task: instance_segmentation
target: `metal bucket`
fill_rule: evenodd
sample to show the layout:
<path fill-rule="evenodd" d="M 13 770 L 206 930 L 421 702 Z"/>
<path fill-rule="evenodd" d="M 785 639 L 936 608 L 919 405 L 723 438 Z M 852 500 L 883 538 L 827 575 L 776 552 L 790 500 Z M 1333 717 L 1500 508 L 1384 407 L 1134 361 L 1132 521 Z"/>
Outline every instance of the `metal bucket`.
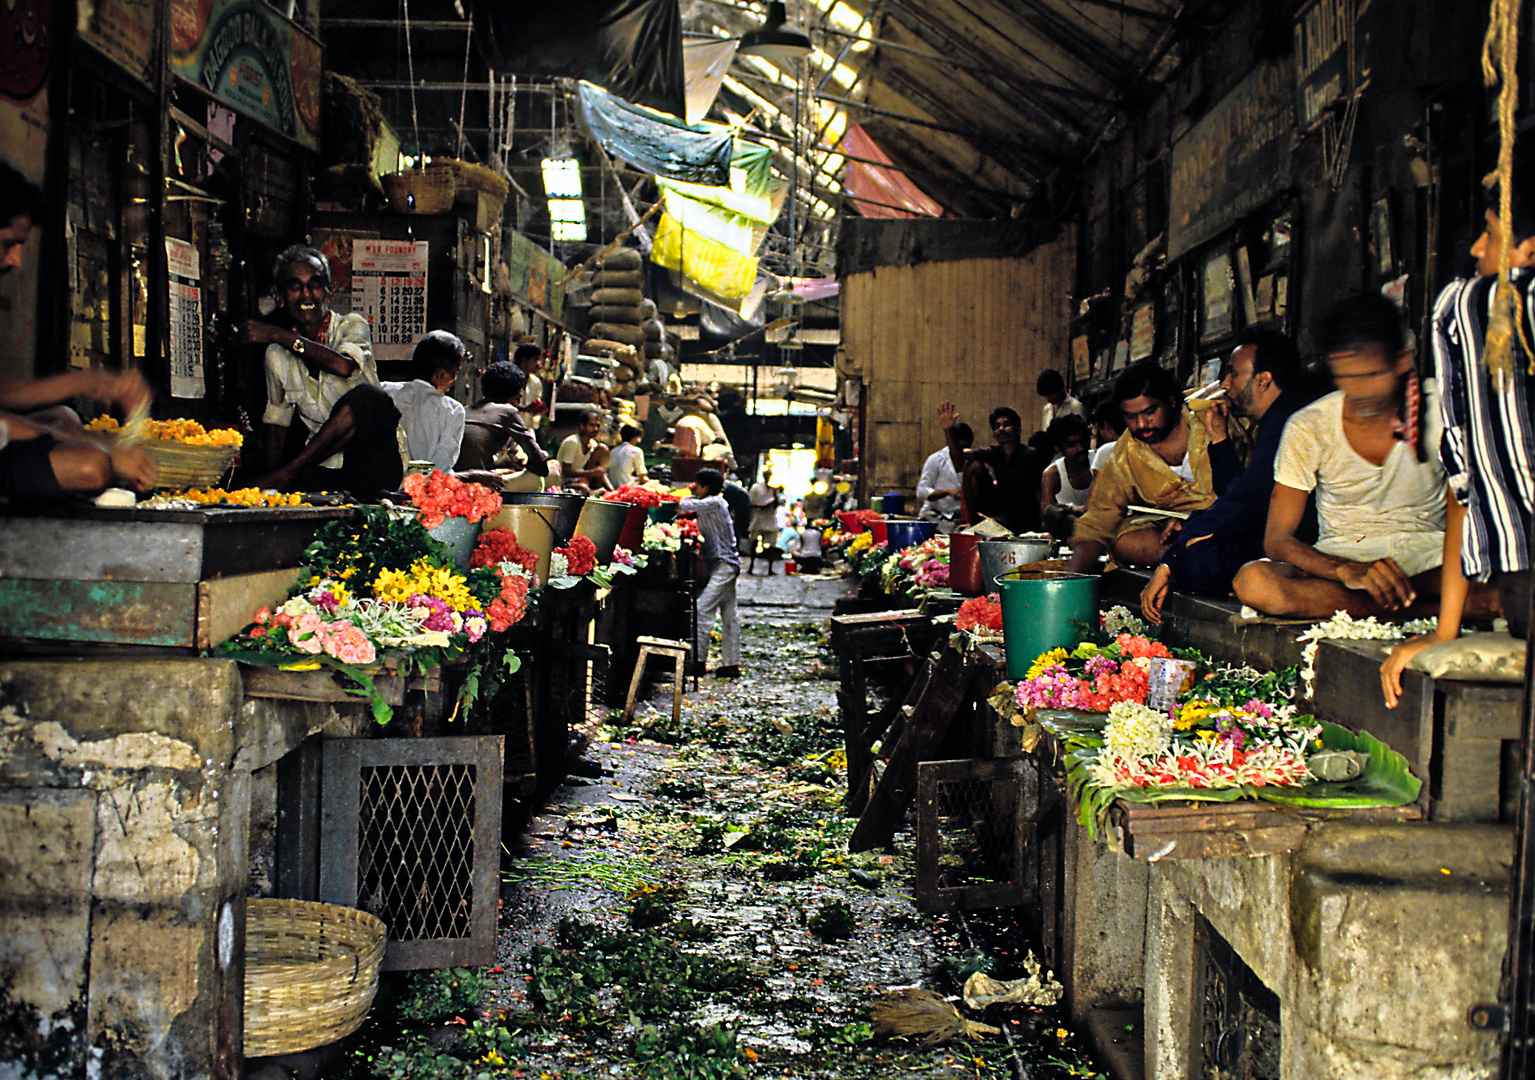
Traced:
<path fill-rule="evenodd" d="M 598 565 L 606 565 L 610 561 L 630 515 L 633 504 L 596 498 L 588 498 L 583 506 L 574 533 L 591 539 L 596 548 L 596 560 Z"/>
<path fill-rule="evenodd" d="M 434 539 L 446 545 L 452 554 L 453 560 L 460 570 L 466 569 L 473 554 L 481 528 L 480 523 L 472 523 L 466 518 L 458 516 L 446 517 L 442 523 L 428 532 Z"/>
<path fill-rule="evenodd" d="M 553 512 L 551 523 L 555 533 L 556 546 L 566 545 L 575 533 L 587 497 L 579 494 L 554 492 L 510 492 L 503 495 L 503 505 L 540 507 Z"/>
<path fill-rule="evenodd" d="M 1001 600 L 1008 678 L 1015 680 L 1022 679 L 1037 658 L 1049 649 L 1071 646 L 1096 624 L 1099 577 L 1055 571 L 1019 571 L 1006 574 L 1000 582 Z"/>
<path fill-rule="evenodd" d="M 1035 538 L 1016 538 L 980 541 L 977 545 L 979 556 L 983 591 L 987 593 L 999 591 L 999 579 L 1004 573 L 1048 558 L 1054 547 L 1054 540 L 1048 537 Z"/>
<path fill-rule="evenodd" d="M 514 533 L 519 545 L 532 551 L 539 557 L 534 570 L 542 584 L 547 582 L 550 558 L 553 548 L 557 546 L 554 525 L 556 511 L 549 507 L 508 505 L 504 503 L 501 512 L 484 522 L 484 529 L 506 527 Z"/>

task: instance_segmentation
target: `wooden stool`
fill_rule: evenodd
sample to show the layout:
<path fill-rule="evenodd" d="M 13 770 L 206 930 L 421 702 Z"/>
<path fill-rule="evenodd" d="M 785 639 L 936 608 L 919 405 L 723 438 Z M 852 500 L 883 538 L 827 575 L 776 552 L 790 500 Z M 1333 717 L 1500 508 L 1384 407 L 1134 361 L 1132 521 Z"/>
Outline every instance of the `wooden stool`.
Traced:
<path fill-rule="evenodd" d="M 643 678 L 647 659 L 653 655 L 672 658 L 675 666 L 673 689 L 673 725 L 679 724 L 686 666 L 691 650 L 690 644 L 682 641 L 644 636 L 639 636 L 635 639 L 641 647 L 635 665 L 625 703 L 624 719 L 632 719 L 636 697 Z"/>

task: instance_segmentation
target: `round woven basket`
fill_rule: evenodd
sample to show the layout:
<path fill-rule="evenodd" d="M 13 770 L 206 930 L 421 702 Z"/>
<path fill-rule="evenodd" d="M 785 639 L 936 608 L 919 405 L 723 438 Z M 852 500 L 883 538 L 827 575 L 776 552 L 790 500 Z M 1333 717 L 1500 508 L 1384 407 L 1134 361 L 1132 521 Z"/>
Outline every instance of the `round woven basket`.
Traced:
<path fill-rule="evenodd" d="M 239 447 L 196 445 L 163 439 L 145 439 L 139 444 L 158 467 L 156 486 L 161 489 L 176 490 L 195 488 L 205 489 L 219 484 L 226 475 L 239 451 Z"/>
<path fill-rule="evenodd" d="M 380 181 L 391 208 L 400 213 L 429 214 L 442 214 L 452 209 L 457 189 L 456 170 L 450 167 L 433 165 L 422 171 L 399 172 L 383 176 Z"/>
<path fill-rule="evenodd" d="M 287 899 L 251 899 L 247 903 L 244 1033 L 244 1055 L 256 1057 L 298 1052 L 334 1042 L 359 1028 L 375 996 L 386 937 L 385 923 L 369 913 L 335 905 Z"/>

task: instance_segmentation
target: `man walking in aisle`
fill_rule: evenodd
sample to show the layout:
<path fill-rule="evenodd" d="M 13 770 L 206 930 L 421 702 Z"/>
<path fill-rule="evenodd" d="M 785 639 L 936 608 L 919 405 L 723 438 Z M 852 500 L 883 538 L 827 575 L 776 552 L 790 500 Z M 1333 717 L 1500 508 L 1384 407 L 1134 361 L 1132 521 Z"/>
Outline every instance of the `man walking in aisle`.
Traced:
<path fill-rule="evenodd" d="M 693 658 L 688 668 L 689 674 L 705 674 L 708 647 L 716 613 L 721 619 L 721 663 L 714 671 L 715 677 L 732 679 L 740 677 L 740 629 L 736 601 L 736 589 L 740 560 L 729 509 L 721 493 L 724 485 L 722 473 L 712 468 L 701 468 L 692 486 L 693 497 L 681 500 L 678 505 L 679 513 L 696 513 L 703 546 L 700 558 L 705 571 L 705 584 L 697 602 L 697 630 Z"/>

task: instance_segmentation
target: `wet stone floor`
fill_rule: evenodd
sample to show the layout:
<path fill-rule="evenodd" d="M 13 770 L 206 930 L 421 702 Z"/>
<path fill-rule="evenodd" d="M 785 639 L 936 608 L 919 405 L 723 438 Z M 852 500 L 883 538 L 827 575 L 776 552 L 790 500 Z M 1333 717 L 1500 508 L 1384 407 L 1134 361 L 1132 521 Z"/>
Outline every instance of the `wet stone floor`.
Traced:
<path fill-rule="evenodd" d="M 671 685 L 663 679 L 627 724 L 614 713 L 584 754 L 593 778 L 573 777 L 555 791 L 521 836 L 507 840 L 498 963 L 487 969 L 419 973 L 391 981 L 372 1017 L 328 1075 L 362 1078 L 510 1077 L 533 1078 L 620 1077 L 641 1080 L 713 1080 L 728 1077 L 856 1078 L 953 1077 L 1042 1078 L 1102 1076 L 1058 1009 L 1002 1005 L 968 1017 L 998 1026 L 1002 1033 L 929 1046 L 874 1035 L 869 1006 L 892 989 L 919 986 L 954 1000 L 968 972 L 981 968 L 1000 980 L 1019 977 L 1029 931 L 1015 911 L 925 916 L 914 909 L 912 835 L 902 830 L 889 852 L 847 853 L 854 821 L 841 811 L 846 786 L 833 659 L 826 642 L 832 604 L 850 585 L 837 577 L 764 577 L 740 577 L 743 678 L 687 680 L 681 724 L 671 722 Z"/>

